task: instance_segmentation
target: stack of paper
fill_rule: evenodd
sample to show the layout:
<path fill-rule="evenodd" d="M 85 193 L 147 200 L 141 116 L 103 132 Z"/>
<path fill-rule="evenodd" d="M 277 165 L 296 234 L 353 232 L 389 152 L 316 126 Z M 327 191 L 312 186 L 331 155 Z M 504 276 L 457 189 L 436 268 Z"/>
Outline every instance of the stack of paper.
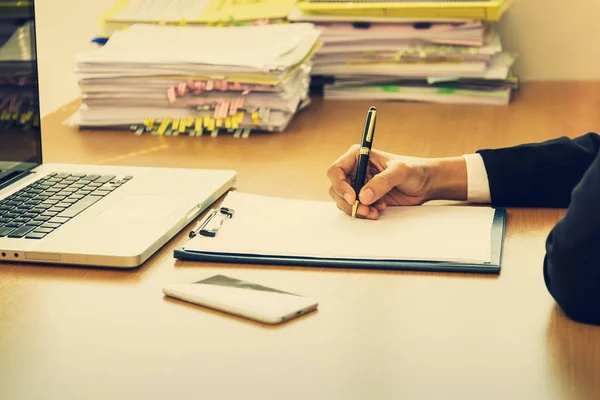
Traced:
<path fill-rule="evenodd" d="M 77 58 L 77 72 L 82 93 L 82 106 L 73 122 L 84 127 L 134 127 L 137 133 L 180 134 L 200 135 L 207 130 L 214 134 L 225 129 L 236 136 L 247 136 L 250 131 L 283 131 L 296 113 L 308 100 L 312 56 L 319 46 L 319 31 L 310 23 L 217 28 L 191 27 L 177 27 L 139 24 L 115 33 L 105 46 L 83 54 Z"/>
<path fill-rule="evenodd" d="M 492 23 L 484 20 L 464 19 L 408 19 L 400 17 L 372 17 L 334 14 L 328 16 L 325 11 L 316 14 L 305 13 L 295 8 L 289 15 L 290 20 L 301 22 L 311 21 L 322 33 L 321 38 L 323 45 L 314 59 L 312 88 L 322 92 L 326 98 L 341 99 L 375 99 L 421 101 L 449 103 L 507 104 L 510 100 L 512 92 L 518 88 L 519 81 L 511 72 L 516 57 L 503 51 L 500 38 Z"/>
<path fill-rule="evenodd" d="M 118 0 L 112 8 L 102 17 L 102 31 L 94 41 L 103 44 L 116 31 L 122 30 L 136 23 L 159 24 L 168 24 L 180 26 L 190 25 L 197 26 L 228 26 L 259 25 L 285 22 L 287 15 L 297 0 L 270 0 L 250 1 L 228 0 Z"/>

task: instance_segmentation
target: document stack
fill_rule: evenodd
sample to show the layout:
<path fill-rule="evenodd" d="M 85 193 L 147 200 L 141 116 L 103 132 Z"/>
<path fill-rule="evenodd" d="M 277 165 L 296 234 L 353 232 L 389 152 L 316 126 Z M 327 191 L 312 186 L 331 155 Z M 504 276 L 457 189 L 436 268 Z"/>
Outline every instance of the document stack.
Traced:
<path fill-rule="evenodd" d="M 102 27 L 101 31 L 94 41 L 103 45 L 114 32 L 125 29 L 136 23 L 158 24 L 180 26 L 237 26 L 260 25 L 286 22 L 286 17 L 297 0 L 270 0 L 250 1 L 228 0 L 120 0 L 102 17 Z"/>
<path fill-rule="evenodd" d="M 319 32 L 309 23 L 213 28 L 201 27 L 179 27 L 137 24 L 126 30 L 115 32 L 106 45 L 78 56 L 76 69 L 82 94 L 82 106 L 71 123 L 84 127 L 129 127 L 139 134 L 147 132 L 163 135 L 187 134 L 197 136 L 207 132 L 213 135 L 226 131 L 237 137 L 247 137 L 252 131 L 269 132 L 280 132 L 285 130 L 297 111 L 307 105 L 312 57 L 319 45 Z"/>
<path fill-rule="evenodd" d="M 513 92 L 519 88 L 519 82 L 512 72 L 515 55 L 504 52 L 493 19 L 499 18 L 502 10 L 482 8 L 478 13 L 476 4 L 488 3 L 506 8 L 506 4 L 499 0 L 478 3 L 449 1 L 411 2 L 378 2 L 378 10 L 371 6 L 375 3 L 368 0 L 352 3 L 352 8 L 339 1 L 308 0 L 300 3 L 289 15 L 290 20 L 300 22 L 312 22 L 321 32 L 322 47 L 315 56 L 312 77 L 313 89 L 322 92 L 325 98 L 338 99 L 398 100 L 449 103 L 466 103 L 500 105 L 509 103 Z M 461 9 L 461 4 L 471 5 Z"/>

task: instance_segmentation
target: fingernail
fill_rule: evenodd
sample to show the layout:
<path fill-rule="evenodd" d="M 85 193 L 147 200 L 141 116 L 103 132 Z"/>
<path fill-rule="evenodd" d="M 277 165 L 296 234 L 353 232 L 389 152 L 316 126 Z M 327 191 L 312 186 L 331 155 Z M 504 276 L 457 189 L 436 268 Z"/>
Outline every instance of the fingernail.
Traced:
<path fill-rule="evenodd" d="M 370 204 L 370 203 L 373 199 L 375 195 L 372 189 L 370 188 L 366 188 L 361 192 L 360 197 L 362 203 Z"/>
<path fill-rule="evenodd" d="M 377 218 L 377 214 L 376 211 L 372 210 L 369 213 L 368 217 L 371 219 L 375 219 Z"/>
<path fill-rule="evenodd" d="M 344 192 L 343 197 L 349 204 L 352 204 L 352 198 L 350 194 L 349 193 L 345 193 Z"/>

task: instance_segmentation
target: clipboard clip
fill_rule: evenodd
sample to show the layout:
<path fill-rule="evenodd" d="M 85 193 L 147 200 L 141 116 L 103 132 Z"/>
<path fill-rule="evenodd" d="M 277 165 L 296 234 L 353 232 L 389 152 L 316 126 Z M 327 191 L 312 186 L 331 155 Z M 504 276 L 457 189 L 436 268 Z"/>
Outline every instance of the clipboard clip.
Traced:
<path fill-rule="evenodd" d="M 221 207 L 218 209 L 214 209 L 192 230 L 189 234 L 189 238 L 193 238 L 198 235 L 211 237 L 215 237 L 219 230 L 223 225 L 225 220 L 232 218 L 234 215 L 234 210 L 230 208 L 226 207 Z"/>

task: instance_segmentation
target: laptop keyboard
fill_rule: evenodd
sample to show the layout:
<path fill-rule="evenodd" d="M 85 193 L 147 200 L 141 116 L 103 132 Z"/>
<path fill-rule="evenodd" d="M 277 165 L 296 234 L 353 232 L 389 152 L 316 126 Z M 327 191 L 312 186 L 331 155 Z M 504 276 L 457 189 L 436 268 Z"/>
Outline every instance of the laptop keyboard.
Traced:
<path fill-rule="evenodd" d="M 50 234 L 74 218 L 83 211 L 130 180 L 132 176 L 118 177 L 111 175 L 95 175 L 60 173 L 51 173 L 8 197 L 0 200 L 0 237 L 35 239 L 40 239 Z"/>

